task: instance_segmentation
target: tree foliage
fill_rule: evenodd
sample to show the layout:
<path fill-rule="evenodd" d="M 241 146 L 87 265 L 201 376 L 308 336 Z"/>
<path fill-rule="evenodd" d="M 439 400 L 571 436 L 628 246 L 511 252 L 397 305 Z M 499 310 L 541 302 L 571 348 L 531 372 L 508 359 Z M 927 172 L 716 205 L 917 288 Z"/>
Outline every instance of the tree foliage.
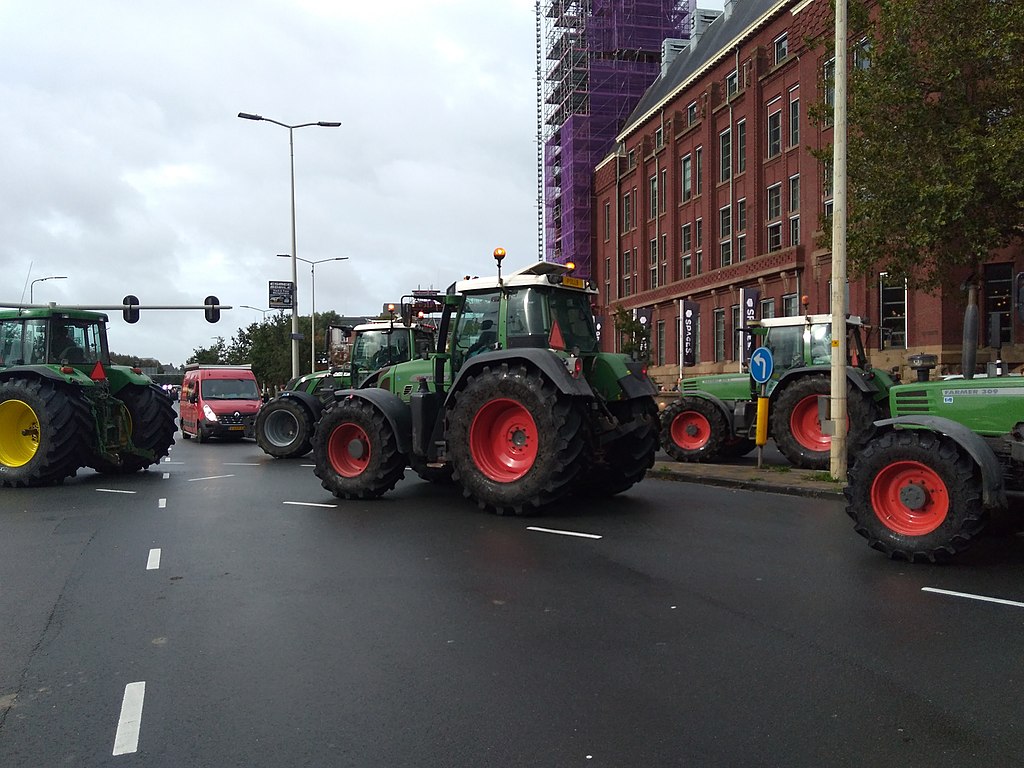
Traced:
<path fill-rule="evenodd" d="M 617 305 L 614 310 L 614 327 L 620 342 L 620 351 L 636 359 L 647 356 L 649 348 L 649 341 L 650 331 L 649 327 L 634 317 L 632 311 L 628 310 L 621 305 Z"/>
<path fill-rule="evenodd" d="M 878 0 L 875 23 L 865 26 L 870 66 L 849 68 L 848 212 L 847 256 L 851 269 L 860 273 L 881 269 L 922 289 L 935 289 L 958 267 L 974 267 L 1024 234 L 1024 174 L 1021 169 L 1024 144 L 1024 4 L 1018 0 Z"/>

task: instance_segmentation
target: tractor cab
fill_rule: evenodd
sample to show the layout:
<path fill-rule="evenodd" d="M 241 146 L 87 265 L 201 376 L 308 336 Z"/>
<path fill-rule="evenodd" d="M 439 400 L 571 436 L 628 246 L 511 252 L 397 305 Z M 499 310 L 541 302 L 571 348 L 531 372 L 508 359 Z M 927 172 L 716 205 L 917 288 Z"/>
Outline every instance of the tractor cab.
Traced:
<path fill-rule="evenodd" d="M 95 313 L 67 311 L 55 313 L 50 310 L 26 310 L 0 319 L 0 367 L 28 365 L 91 365 L 97 362 L 110 363 L 105 330 L 106 316 Z"/>

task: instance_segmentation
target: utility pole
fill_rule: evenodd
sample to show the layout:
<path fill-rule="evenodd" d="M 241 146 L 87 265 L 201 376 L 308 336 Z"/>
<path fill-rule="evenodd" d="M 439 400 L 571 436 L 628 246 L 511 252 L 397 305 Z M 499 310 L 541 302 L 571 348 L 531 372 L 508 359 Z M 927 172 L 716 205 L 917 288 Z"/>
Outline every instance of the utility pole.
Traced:
<path fill-rule="evenodd" d="M 830 411 L 831 431 L 830 466 L 832 479 L 846 482 L 848 465 L 847 454 L 847 380 L 846 287 L 847 273 L 846 252 L 847 204 L 847 0 L 835 0 L 835 29 L 833 159 L 833 214 L 831 294 L 832 327 Z"/>

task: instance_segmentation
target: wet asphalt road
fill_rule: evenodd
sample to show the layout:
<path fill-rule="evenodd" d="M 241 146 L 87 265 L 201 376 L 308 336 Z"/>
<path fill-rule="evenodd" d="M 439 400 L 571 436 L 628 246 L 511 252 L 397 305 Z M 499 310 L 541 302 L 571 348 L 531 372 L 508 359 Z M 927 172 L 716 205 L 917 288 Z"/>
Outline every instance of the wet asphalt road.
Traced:
<path fill-rule="evenodd" d="M 321 489 L 306 461 L 271 461 L 251 442 L 200 445 L 179 440 L 167 464 L 123 479 L 83 471 L 59 488 L 0 490 L 0 755 L 1 766 L 858 766 L 988 766 L 1024 764 L 1018 685 L 1024 674 L 1024 541 L 1010 535 L 990 537 L 952 567 L 910 566 L 885 560 L 854 535 L 839 502 L 650 479 L 614 500 L 568 502 L 538 518 L 503 518 L 480 512 L 451 488 L 432 486 L 411 475 L 382 501 L 342 503 Z"/>

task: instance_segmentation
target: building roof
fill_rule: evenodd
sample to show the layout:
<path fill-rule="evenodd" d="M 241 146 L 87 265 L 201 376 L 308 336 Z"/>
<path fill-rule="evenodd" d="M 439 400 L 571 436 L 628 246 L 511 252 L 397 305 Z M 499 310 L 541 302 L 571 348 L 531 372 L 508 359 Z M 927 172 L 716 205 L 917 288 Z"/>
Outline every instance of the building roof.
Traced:
<path fill-rule="evenodd" d="M 693 81 L 705 70 L 731 53 L 733 48 L 786 6 L 793 4 L 793 0 L 733 0 L 730 4 L 727 0 L 727 11 L 708 26 L 698 40 L 691 38 L 689 47 L 678 54 L 668 67 L 649 88 L 622 127 L 618 139 L 622 140 L 640 124 L 645 122 L 650 113 L 669 100 Z"/>

